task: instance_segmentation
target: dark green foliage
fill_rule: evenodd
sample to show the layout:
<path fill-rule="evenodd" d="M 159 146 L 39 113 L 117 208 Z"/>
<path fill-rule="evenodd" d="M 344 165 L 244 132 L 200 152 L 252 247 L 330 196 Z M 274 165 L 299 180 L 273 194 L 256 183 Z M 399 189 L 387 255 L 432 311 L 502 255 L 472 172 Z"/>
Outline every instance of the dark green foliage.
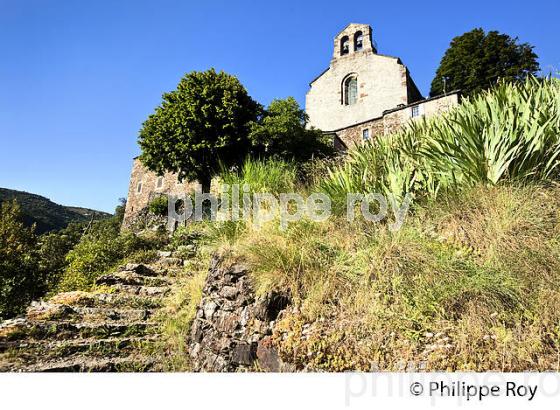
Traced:
<path fill-rule="evenodd" d="M 165 195 L 161 195 L 156 197 L 155 197 L 149 204 L 148 208 L 149 212 L 155 215 L 162 216 L 166 216 L 168 211 L 168 197 Z"/>
<path fill-rule="evenodd" d="M 270 104 L 261 120 L 251 125 L 250 139 L 253 145 L 253 154 L 258 157 L 272 156 L 288 160 L 294 160 L 298 162 L 304 162 L 313 157 L 323 157 L 333 155 L 334 147 L 331 141 L 318 129 L 305 129 L 309 117 L 292 96 L 285 99 L 274 99 Z"/>
<path fill-rule="evenodd" d="M 495 31 L 485 33 L 483 29 L 477 28 L 453 39 L 441 62 L 431 85 L 430 95 L 435 96 L 444 93 L 444 77 L 445 79 L 445 91 L 460 89 L 464 95 L 470 95 L 492 87 L 500 80 L 509 81 L 520 81 L 526 79 L 530 74 L 534 74 L 539 70 L 538 57 L 533 51 L 533 47 L 526 43 L 518 44 L 518 39 Z"/>
<path fill-rule="evenodd" d="M 123 221 L 126 208 L 126 202 L 127 202 L 126 198 L 119 198 L 119 205 L 115 208 L 115 212 L 113 218 L 113 223 L 114 223 L 120 226 L 120 224 L 121 226 Z"/>
<path fill-rule="evenodd" d="M 240 163 L 249 152 L 251 145 L 248 137 L 249 123 L 256 120 L 261 109 L 258 103 L 253 100 L 236 77 L 211 69 L 204 72 L 192 72 L 181 79 L 176 90 L 164 94 L 162 104 L 144 123 L 139 136 L 139 143 L 142 149 L 141 161 L 151 170 L 160 173 L 171 171 L 178 173 L 181 179 L 199 180 L 205 193 L 209 191 L 211 178 L 220 170 L 220 163 L 230 166 Z"/>
<path fill-rule="evenodd" d="M 37 295 L 41 286 L 36 281 L 34 276 L 38 270 L 38 260 L 36 250 L 36 238 L 33 228 L 26 227 L 22 221 L 22 214 L 19 206 L 15 200 L 3 202 L 0 207 L 0 320 L 21 313 L 26 305 Z"/>
<path fill-rule="evenodd" d="M 72 222 L 90 221 L 92 217 L 98 219 L 109 217 L 108 213 L 82 208 L 72 207 L 68 207 L 57 204 L 44 197 L 38 195 L 20 191 L 0 188 L 0 202 L 16 199 L 21 209 L 23 221 L 27 227 L 36 225 L 35 232 L 39 234 L 64 228 Z"/>
<path fill-rule="evenodd" d="M 50 232 L 39 237 L 38 242 L 39 272 L 41 276 L 41 280 L 42 288 L 40 294 L 44 294 L 56 288 L 67 265 L 66 255 L 80 240 L 86 228 L 87 224 L 83 223 L 71 223 L 68 227 L 60 231 Z"/>
<path fill-rule="evenodd" d="M 68 254 L 66 259 L 68 266 L 63 275 L 60 283 L 58 287 L 59 291 L 87 290 L 92 286 L 96 278 L 119 263 L 127 255 L 136 250 L 141 248 L 140 239 L 129 233 L 121 236 L 115 226 L 107 221 L 100 221 L 94 225 L 90 231 L 82 237 L 80 241 Z"/>

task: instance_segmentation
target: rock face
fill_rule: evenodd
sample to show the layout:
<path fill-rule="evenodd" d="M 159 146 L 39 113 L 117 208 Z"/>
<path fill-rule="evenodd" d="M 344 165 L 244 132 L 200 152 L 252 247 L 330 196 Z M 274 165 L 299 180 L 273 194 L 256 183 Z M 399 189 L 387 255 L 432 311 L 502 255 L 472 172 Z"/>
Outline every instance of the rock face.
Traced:
<path fill-rule="evenodd" d="M 67 292 L 56 295 L 47 302 L 35 302 L 29 308 L 25 317 L 0 322 L 0 371 L 30 372 L 59 371 L 65 372 L 124 371 L 160 371 L 157 360 L 150 353 L 150 348 L 160 339 L 159 328 L 153 317 L 161 305 L 162 297 L 174 289 L 178 268 L 171 268 L 163 257 L 150 266 L 139 264 L 126 264 L 116 272 L 98 277 L 97 282 L 103 290 L 95 292 Z"/>
<path fill-rule="evenodd" d="M 280 360 L 270 338 L 276 320 L 289 303 L 289 295 L 272 292 L 262 297 L 256 297 L 246 267 L 240 264 L 224 266 L 218 257 L 213 257 L 203 292 L 203 296 L 191 329 L 189 348 L 194 371 L 227 372 L 261 369 L 267 371 L 290 371 L 294 369 Z"/>

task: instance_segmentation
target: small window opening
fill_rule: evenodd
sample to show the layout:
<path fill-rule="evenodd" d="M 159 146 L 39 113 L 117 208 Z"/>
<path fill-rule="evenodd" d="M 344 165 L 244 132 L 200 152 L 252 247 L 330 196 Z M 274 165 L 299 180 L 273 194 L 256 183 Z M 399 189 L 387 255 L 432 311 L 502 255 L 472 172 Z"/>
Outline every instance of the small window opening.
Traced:
<path fill-rule="evenodd" d="M 137 187 L 137 193 L 141 193 L 142 191 L 142 182 L 138 182 Z"/>
<path fill-rule="evenodd" d="M 420 115 L 420 106 L 418 105 L 411 107 L 411 116 L 412 118 L 419 117 Z"/>
<path fill-rule="evenodd" d="M 162 188 L 163 186 L 163 180 L 164 180 L 163 176 L 159 176 L 157 179 L 156 184 L 156 188 Z"/>
<path fill-rule="evenodd" d="M 369 140 L 370 138 L 370 132 L 369 128 L 365 128 L 367 129 L 363 129 L 362 134 L 364 142 L 365 141 Z"/>

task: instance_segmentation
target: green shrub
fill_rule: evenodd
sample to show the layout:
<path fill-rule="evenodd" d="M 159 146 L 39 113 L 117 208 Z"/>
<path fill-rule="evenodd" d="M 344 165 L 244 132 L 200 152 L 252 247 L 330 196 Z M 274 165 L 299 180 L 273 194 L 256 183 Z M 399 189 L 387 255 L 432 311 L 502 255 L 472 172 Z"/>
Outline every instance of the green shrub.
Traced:
<path fill-rule="evenodd" d="M 195 222 L 185 225 L 181 226 L 176 229 L 170 239 L 169 247 L 173 250 L 177 250 L 181 246 L 195 245 L 199 243 L 203 236 L 203 230 L 205 225 L 201 222 Z"/>
<path fill-rule="evenodd" d="M 130 263 L 141 263 L 145 264 L 153 262 L 157 260 L 158 256 L 158 251 L 155 249 L 142 249 L 134 252 L 126 258 L 126 261 Z"/>
<path fill-rule="evenodd" d="M 133 257 L 140 256 L 142 251 L 157 249 L 163 246 L 165 242 L 159 235 L 154 233 L 152 237 L 141 236 L 128 232 L 121 233 L 118 221 L 112 220 L 96 222 L 89 232 L 84 235 L 79 242 L 68 254 L 66 258 L 68 266 L 63 275 L 58 287 L 58 291 L 89 290 L 99 276 L 125 262 L 127 257 Z M 144 258 L 151 255 L 143 254 Z"/>
<path fill-rule="evenodd" d="M 72 223 L 62 230 L 50 232 L 42 235 L 38 238 L 38 243 L 39 271 L 42 275 L 44 284 L 42 293 L 46 293 L 55 290 L 68 264 L 66 257 L 68 253 L 79 241 L 86 227 L 86 223 Z"/>
<path fill-rule="evenodd" d="M 149 212 L 155 215 L 160 216 L 166 216 L 168 212 L 168 197 L 165 195 L 161 195 L 156 197 L 149 203 L 149 204 L 148 208 Z"/>
<path fill-rule="evenodd" d="M 81 238 L 84 227 L 84 223 L 72 223 L 60 231 L 54 231 L 38 236 L 34 234 L 34 229 L 25 227 L 19 206 L 15 201 L 2 203 L 2 208 L 0 212 L 0 318 L 5 318 L 20 314 L 31 301 L 42 297 L 56 288 L 67 266 L 66 255 Z"/>

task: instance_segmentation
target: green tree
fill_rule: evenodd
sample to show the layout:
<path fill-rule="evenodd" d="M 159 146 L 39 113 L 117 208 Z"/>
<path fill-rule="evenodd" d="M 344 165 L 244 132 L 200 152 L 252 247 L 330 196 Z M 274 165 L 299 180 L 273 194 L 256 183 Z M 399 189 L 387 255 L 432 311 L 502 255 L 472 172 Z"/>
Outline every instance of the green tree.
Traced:
<path fill-rule="evenodd" d="M 192 72 L 181 79 L 176 90 L 163 94 L 163 102 L 144 123 L 139 136 L 139 143 L 142 149 L 141 160 L 149 169 L 160 174 L 169 171 L 178 173 L 180 179 L 197 179 L 202 186 L 203 192 L 209 192 L 212 176 L 219 172 L 221 164 L 231 166 L 240 163 L 250 151 L 250 142 L 248 138 L 249 123 L 257 119 L 261 108 L 249 95 L 237 78 L 228 74 L 211 69 L 204 72 Z"/>
<path fill-rule="evenodd" d="M 29 302 L 38 295 L 42 286 L 35 276 L 38 271 L 38 261 L 36 251 L 36 237 L 34 233 L 34 227 L 29 228 L 24 225 L 21 209 L 15 200 L 2 202 L 0 209 L 0 319 L 10 317 L 21 313 Z"/>
<path fill-rule="evenodd" d="M 72 222 L 64 229 L 57 231 L 53 231 L 39 236 L 38 241 L 39 272 L 41 276 L 41 280 L 42 288 L 39 294 L 44 294 L 56 288 L 67 266 L 66 256 L 80 240 L 87 226 L 86 222 Z"/>
<path fill-rule="evenodd" d="M 309 117 L 292 96 L 285 99 L 276 99 L 271 102 L 260 121 L 251 124 L 250 138 L 253 146 L 253 154 L 257 156 L 274 156 L 289 160 L 295 160 L 299 162 L 305 161 L 314 156 L 327 156 L 333 154 L 334 147 L 331 141 L 320 130 L 314 129 L 305 129 Z"/>
<path fill-rule="evenodd" d="M 445 91 L 460 89 L 466 95 L 474 94 L 491 87 L 496 84 L 498 80 L 513 81 L 524 80 L 529 75 L 534 74 L 539 70 L 538 57 L 533 51 L 533 47 L 526 43 L 519 44 L 517 39 L 495 31 L 485 33 L 483 29 L 477 28 L 453 39 L 441 61 L 431 85 L 430 96 L 440 95 Z"/>

